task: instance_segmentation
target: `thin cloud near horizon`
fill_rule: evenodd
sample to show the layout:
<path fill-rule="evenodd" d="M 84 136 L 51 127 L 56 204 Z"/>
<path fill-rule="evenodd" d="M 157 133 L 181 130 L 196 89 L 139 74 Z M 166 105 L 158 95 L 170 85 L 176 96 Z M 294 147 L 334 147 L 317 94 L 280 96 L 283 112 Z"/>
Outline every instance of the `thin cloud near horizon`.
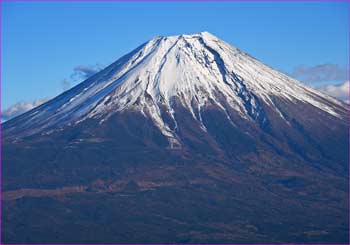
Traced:
<path fill-rule="evenodd" d="M 1 121 L 4 122 L 22 114 L 38 106 L 39 106 L 49 100 L 49 98 L 43 98 L 41 99 L 36 99 L 33 101 L 28 102 L 22 101 L 20 101 L 10 106 L 1 113 Z"/>
<path fill-rule="evenodd" d="M 317 87 L 317 89 L 329 95 L 344 101 L 344 102 L 349 103 L 349 98 L 350 84 L 349 80 L 347 80 L 340 84 L 337 84 L 325 85 Z"/>
<path fill-rule="evenodd" d="M 338 81 L 345 81 L 349 79 L 349 70 L 345 66 L 341 66 L 336 64 L 328 63 L 323 63 L 325 64 L 320 64 L 312 66 L 304 65 L 299 65 L 294 68 L 290 75 L 291 76 L 306 83 L 318 83 Z"/>
<path fill-rule="evenodd" d="M 70 79 L 63 79 L 61 83 L 62 90 L 63 92 L 71 88 L 72 84 L 74 83 L 80 82 L 90 77 L 95 74 L 102 69 L 100 63 L 95 65 L 79 65 L 73 68 L 73 72 L 70 76 Z M 36 107 L 44 103 L 51 98 L 46 97 L 44 98 L 35 99 L 32 101 L 19 101 L 13 104 L 4 110 L 1 114 L 1 122 L 5 122 Z"/>

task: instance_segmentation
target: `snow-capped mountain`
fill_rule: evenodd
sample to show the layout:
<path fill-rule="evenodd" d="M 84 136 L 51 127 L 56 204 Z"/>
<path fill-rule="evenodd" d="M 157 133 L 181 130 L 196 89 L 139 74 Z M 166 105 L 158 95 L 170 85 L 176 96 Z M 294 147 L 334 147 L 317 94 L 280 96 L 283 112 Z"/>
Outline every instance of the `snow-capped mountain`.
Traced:
<path fill-rule="evenodd" d="M 346 104 L 309 87 L 271 68 L 245 53 L 207 32 L 197 34 L 163 37 L 155 37 L 93 76 L 53 99 L 3 124 L 2 174 L 2 189 L 4 193 L 4 243 L 254 243 L 349 243 L 348 150 L 349 109 Z"/>
<path fill-rule="evenodd" d="M 131 52 L 89 79 L 47 103 L 14 120 L 5 127 L 16 135 L 16 130 L 23 131 L 23 135 L 45 132 L 45 129 L 57 129 L 68 125 L 80 123 L 88 118 L 98 119 L 102 123 L 118 111 L 129 110 L 135 110 L 152 119 L 163 135 L 174 141 L 178 141 L 176 133 L 162 117 L 162 111 L 167 111 L 176 126 L 176 122 L 173 101 L 176 97 L 205 131 L 201 113 L 204 107 L 215 106 L 224 111 L 227 116 L 228 120 L 232 121 L 226 110 L 233 109 L 242 120 L 265 120 L 261 103 L 268 105 L 285 120 L 283 114 L 274 103 L 272 96 L 293 103 L 306 103 L 334 117 L 342 117 L 346 111 L 345 104 L 321 93 L 267 66 L 250 56 L 207 32 L 203 32 L 199 34 L 162 37 L 156 37 Z"/>

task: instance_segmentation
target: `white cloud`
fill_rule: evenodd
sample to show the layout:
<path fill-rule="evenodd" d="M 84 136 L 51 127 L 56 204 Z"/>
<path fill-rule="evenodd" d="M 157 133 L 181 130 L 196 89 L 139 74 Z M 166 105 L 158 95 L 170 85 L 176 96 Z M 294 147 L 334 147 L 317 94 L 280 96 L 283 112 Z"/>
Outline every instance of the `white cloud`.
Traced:
<path fill-rule="evenodd" d="M 95 74 L 101 70 L 101 65 L 97 64 L 95 65 L 80 65 L 76 66 L 73 70 L 73 72 L 70 76 L 70 79 L 64 79 L 61 83 L 63 92 L 71 88 L 71 86 L 86 79 L 87 79 Z"/>
<path fill-rule="evenodd" d="M 300 65 L 294 68 L 294 69 L 290 75 L 295 78 L 301 80 L 305 82 L 322 82 L 339 81 L 343 81 L 348 79 L 349 70 L 344 66 L 343 68 L 342 66 L 335 64 L 320 64 L 314 66 Z"/>
<path fill-rule="evenodd" d="M 73 69 L 73 73 L 70 75 L 70 79 L 65 79 L 61 81 L 62 90 L 65 91 L 71 88 L 73 82 L 79 82 L 88 78 L 92 76 L 101 70 L 102 66 L 98 64 L 94 65 L 78 65 Z M 28 111 L 40 105 L 48 100 L 48 97 L 43 99 L 38 99 L 31 102 L 18 102 L 12 105 L 6 109 L 1 113 L 1 123 L 15 117 Z"/>
<path fill-rule="evenodd" d="M 346 81 L 340 84 L 328 85 L 327 85 L 316 87 L 319 90 L 327 94 L 342 100 L 348 103 L 349 103 L 349 93 L 350 85 L 349 80 Z"/>
<path fill-rule="evenodd" d="M 69 80 L 65 79 L 64 79 L 61 84 L 62 86 L 62 88 L 63 92 L 69 89 L 70 89 L 71 85 L 71 82 Z"/>
<path fill-rule="evenodd" d="M 12 105 L 3 111 L 1 116 L 1 120 L 4 121 L 8 120 L 19 115 L 36 107 L 40 105 L 48 100 L 49 99 L 45 98 L 43 99 L 38 99 L 31 102 L 18 102 Z"/>
<path fill-rule="evenodd" d="M 71 78 L 80 80 L 81 79 L 86 79 L 92 76 L 101 70 L 101 65 L 97 64 L 95 65 L 79 65 L 74 68 L 74 71 L 72 75 L 71 74 Z"/>

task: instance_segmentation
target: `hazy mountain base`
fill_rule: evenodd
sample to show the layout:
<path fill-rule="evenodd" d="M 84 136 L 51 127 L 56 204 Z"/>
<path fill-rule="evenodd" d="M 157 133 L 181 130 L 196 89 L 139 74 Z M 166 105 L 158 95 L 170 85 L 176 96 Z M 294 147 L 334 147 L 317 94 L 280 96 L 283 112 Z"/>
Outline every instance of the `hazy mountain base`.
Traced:
<path fill-rule="evenodd" d="M 196 184 L 182 186 L 167 186 L 132 192 L 115 192 L 101 193 L 91 192 L 55 197 L 26 197 L 5 204 L 3 211 L 5 215 L 4 224 L 5 229 L 3 234 L 5 243 L 53 243 L 110 243 L 283 243 L 287 242 L 296 243 L 346 243 L 348 237 L 346 220 L 342 216 L 344 210 L 340 210 L 338 205 L 329 208 L 330 203 L 317 205 L 321 200 L 316 201 L 305 198 L 302 203 L 294 201 L 292 196 L 286 197 L 279 201 L 270 199 L 273 194 L 268 194 L 268 189 L 260 193 L 260 190 L 250 191 L 250 195 L 242 201 L 239 193 L 249 192 L 249 188 L 237 191 L 240 186 L 222 183 L 220 188 L 211 186 Z M 257 194 L 262 201 L 256 202 Z M 227 189 L 223 193 L 222 188 Z"/>
<path fill-rule="evenodd" d="M 226 121 L 226 117 L 221 111 L 208 109 L 203 118 L 208 131 L 204 134 L 188 115 L 178 107 L 179 115 L 177 119 L 180 125 L 188 125 L 177 129 L 185 146 L 170 150 L 167 140 L 149 120 L 135 112 L 117 114 L 106 123 L 99 126 L 92 120 L 52 135 L 28 138 L 18 142 L 4 145 L 3 186 L 4 190 L 2 235 L 4 243 L 348 243 L 348 189 L 346 161 L 342 152 L 346 151 L 346 138 L 333 132 L 328 148 L 313 148 L 310 142 L 299 141 L 297 146 L 312 150 L 306 154 L 298 154 L 299 148 L 280 140 L 280 145 L 275 142 L 288 131 L 288 139 L 298 139 L 297 133 L 292 130 L 284 131 L 276 119 L 271 121 L 266 133 L 256 133 L 253 125 L 238 125 L 250 130 L 250 134 L 243 134 Z M 17 198 L 7 198 L 6 193 L 19 191 L 24 188 L 34 189 Z M 63 187 L 76 187 L 78 191 L 74 193 L 54 190 Z M 334 142 L 344 142 L 336 147 Z M 257 139 L 248 135 L 260 135 Z M 306 131 L 307 135 L 316 135 Z"/>
<path fill-rule="evenodd" d="M 308 176 L 296 177 L 268 175 L 260 176 L 250 170 L 250 175 L 238 173 L 231 167 L 224 164 L 205 163 L 200 164 L 186 163 L 177 165 L 169 164 L 155 166 L 142 162 L 124 170 L 117 171 L 121 176 L 105 177 L 88 185 L 82 193 L 41 197 L 25 197 L 10 201 L 4 202 L 3 215 L 3 238 L 6 243 L 175 243 L 281 243 L 289 242 L 298 243 L 346 243 L 348 238 L 347 219 L 344 215 L 347 211 L 347 191 L 341 179 L 313 179 L 308 181 Z M 324 182 L 332 183 L 331 187 L 325 188 Z M 264 183 L 258 180 L 264 178 Z"/>

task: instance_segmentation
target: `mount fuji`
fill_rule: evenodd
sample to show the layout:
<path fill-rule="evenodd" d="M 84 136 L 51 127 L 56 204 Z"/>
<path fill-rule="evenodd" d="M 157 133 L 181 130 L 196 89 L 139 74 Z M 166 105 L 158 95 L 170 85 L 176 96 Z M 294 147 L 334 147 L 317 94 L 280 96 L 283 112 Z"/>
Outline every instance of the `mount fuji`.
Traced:
<path fill-rule="evenodd" d="M 153 38 L 86 80 L 42 105 L 2 124 L 3 155 L 2 180 L 4 210 L 2 236 L 5 243 L 349 243 L 349 209 L 348 122 L 349 110 L 348 105 L 307 86 L 266 65 L 244 52 L 207 32 L 196 34 Z"/>

